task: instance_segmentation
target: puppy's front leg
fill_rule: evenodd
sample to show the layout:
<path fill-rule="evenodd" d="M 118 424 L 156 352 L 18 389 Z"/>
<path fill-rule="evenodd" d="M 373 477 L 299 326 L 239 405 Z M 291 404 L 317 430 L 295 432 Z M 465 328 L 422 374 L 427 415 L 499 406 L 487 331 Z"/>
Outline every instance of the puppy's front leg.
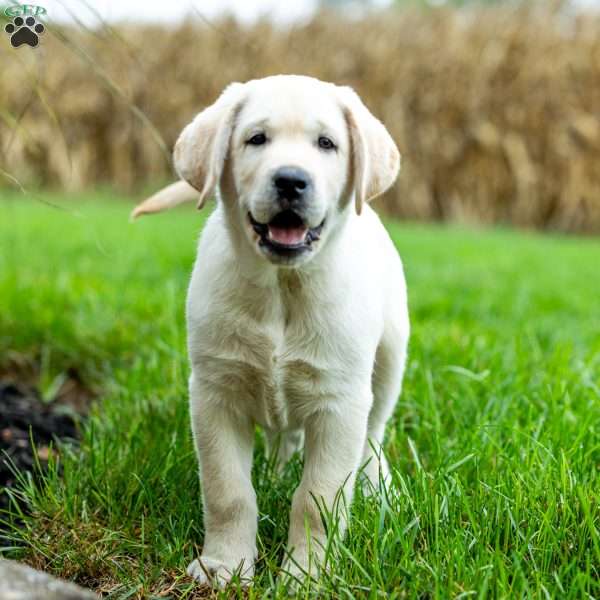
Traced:
<path fill-rule="evenodd" d="M 251 471 L 254 430 L 250 420 L 234 412 L 229 405 L 212 386 L 205 385 L 192 375 L 190 382 L 190 391 L 192 426 L 199 460 L 204 512 L 205 540 L 201 557 L 190 564 L 187 572 L 201 583 L 211 583 L 220 587 L 225 586 L 236 572 L 245 580 L 249 580 L 253 576 L 256 553 L 257 512 L 255 493 L 251 481 Z"/>
<path fill-rule="evenodd" d="M 319 505 L 333 512 L 338 519 L 338 532 L 343 535 L 347 521 L 346 511 L 350 506 L 356 474 L 365 440 L 368 414 L 371 401 L 369 393 L 364 403 L 355 406 L 340 405 L 339 410 L 319 412 L 311 417 L 305 425 L 305 461 L 302 480 L 293 497 L 288 544 L 289 557 L 284 564 L 284 571 L 302 579 L 305 571 L 315 575 L 322 560 L 327 540 L 327 534 L 320 514 Z M 335 505 L 341 491 L 343 500 Z"/>

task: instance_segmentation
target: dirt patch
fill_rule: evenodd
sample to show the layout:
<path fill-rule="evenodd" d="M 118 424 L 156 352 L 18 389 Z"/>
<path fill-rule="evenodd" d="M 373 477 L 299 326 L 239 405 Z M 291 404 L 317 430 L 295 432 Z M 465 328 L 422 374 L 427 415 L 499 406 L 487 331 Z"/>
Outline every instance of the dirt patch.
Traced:
<path fill-rule="evenodd" d="M 15 487 L 17 480 L 16 472 L 35 472 L 35 465 L 37 461 L 42 471 L 47 467 L 48 460 L 52 452 L 56 452 L 56 440 L 75 442 L 79 436 L 79 423 L 86 414 L 95 395 L 94 391 L 86 387 L 76 369 L 70 369 L 55 379 L 51 399 L 44 399 L 35 383 L 35 369 L 29 365 L 25 368 L 14 364 L 0 372 L 0 511 L 9 505 L 9 496 L 6 490 Z"/>

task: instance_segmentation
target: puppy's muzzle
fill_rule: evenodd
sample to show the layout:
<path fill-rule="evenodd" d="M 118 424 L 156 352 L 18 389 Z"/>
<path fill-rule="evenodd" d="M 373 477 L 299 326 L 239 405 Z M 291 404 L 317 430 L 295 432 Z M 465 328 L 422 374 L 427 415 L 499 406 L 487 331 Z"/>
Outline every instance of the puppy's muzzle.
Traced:
<path fill-rule="evenodd" d="M 317 226 L 312 228 L 308 227 L 302 217 L 292 210 L 286 208 L 267 223 L 258 223 L 249 211 L 248 216 L 250 224 L 259 237 L 259 245 L 266 250 L 279 254 L 290 256 L 312 249 L 312 243 L 318 241 L 324 224 L 324 220 Z"/>
<path fill-rule="evenodd" d="M 313 189 L 312 179 L 309 174 L 303 169 L 291 166 L 285 166 L 277 169 L 273 175 L 272 180 L 277 200 L 282 209 L 301 209 L 311 196 Z"/>

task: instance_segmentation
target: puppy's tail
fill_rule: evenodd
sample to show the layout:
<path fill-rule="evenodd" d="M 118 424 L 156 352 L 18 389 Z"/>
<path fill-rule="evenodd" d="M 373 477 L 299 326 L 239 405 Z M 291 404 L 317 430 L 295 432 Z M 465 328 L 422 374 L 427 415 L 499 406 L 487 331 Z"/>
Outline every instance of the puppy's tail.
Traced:
<path fill-rule="evenodd" d="M 170 185 L 159 191 L 136 206 L 131 213 L 130 220 L 132 221 L 143 215 L 155 213 L 167 210 L 185 202 L 198 200 L 199 192 L 185 181 L 181 180 Z"/>

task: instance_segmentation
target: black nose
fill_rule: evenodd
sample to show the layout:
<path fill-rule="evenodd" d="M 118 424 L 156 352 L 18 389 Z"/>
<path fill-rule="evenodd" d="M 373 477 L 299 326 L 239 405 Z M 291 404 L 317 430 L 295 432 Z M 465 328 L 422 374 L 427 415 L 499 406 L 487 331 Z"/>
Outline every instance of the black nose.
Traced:
<path fill-rule="evenodd" d="M 273 182 L 279 197 L 290 201 L 302 198 L 311 185 L 311 180 L 309 174 L 301 168 L 293 167 L 282 167 L 277 170 L 273 176 Z"/>

